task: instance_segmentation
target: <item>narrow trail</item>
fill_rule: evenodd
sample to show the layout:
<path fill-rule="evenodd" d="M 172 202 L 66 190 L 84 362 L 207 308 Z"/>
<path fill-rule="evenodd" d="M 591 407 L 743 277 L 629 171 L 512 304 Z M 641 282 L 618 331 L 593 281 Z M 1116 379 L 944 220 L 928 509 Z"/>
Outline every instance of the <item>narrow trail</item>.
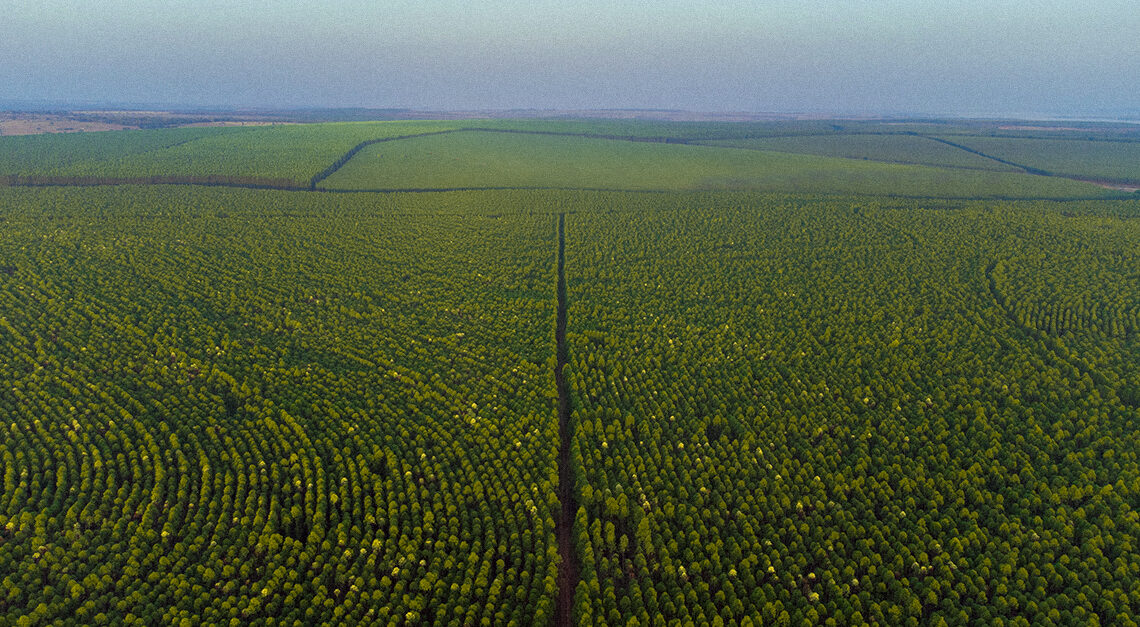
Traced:
<path fill-rule="evenodd" d="M 577 509 L 570 458 L 572 437 L 568 388 L 564 375 L 564 368 L 568 359 L 566 340 L 567 318 L 567 293 L 565 275 L 565 213 L 560 213 L 558 219 L 557 296 L 555 381 L 558 393 L 559 431 L 560 442 L 558 464 L 560 513 L 556 522 L 556 533 L 560 558 L 557 606 L 555 616 L 555 627 L 570 627 L 572 623 L 573 599 L 579 579 L 579 567 L 572 543 L 572 528 Z"/>
<path fill-rule="evenodd" d="M 1067 179 L 1090 184 L 1106 189 L 1127 192 L 1135 192 L 1140 191 L 1140 182 L 1125 180 L 1116 180 L 1093 177 L 1064 174 L 1047 171 L 1011 161 L 978 151 L 963 145 L 941 138 L 928 135 L 915 134 L 914 136 L 921 137 L 956 148 L 975 155 L 1021 170 L 1027 174 L 1050 177 Z"/>
<path fill-rule="evenodd" d="M 322 183 L 345 165 L 363 149 L 374 144 L 456 133 L 485 133 L 572 137 L 642 143 L 657 143 L 711 147 L 701 139 L 570 132 L 469 127 L 447 129 L 365 140 L 354 146 L 306 183 L 286 179 L 254 176 L 202 175 L 173 174 L 132 177 L 22 174 L 0 175 L 0 187 L 92 187 L 130 185 L 169 185 L 215 187 L 296 192 L 339 193 L 417 193 L 463 191 L 514 190 L 625 192 L 662 193 L 712 191 L 717 190 L 683 189 L 678 190 L 544 186 L 474 186 L 353 189 L 322 187 Z M 1109 190 L 1134 193 L 1140 191 L 1140 181 L 1112 180 L 1053 173 L 1003 159 L 936 136 L 910 132 L 903 135 L 928 139 L 1017 169 L 1027 174 L 1067 179 L 1091 184 Z M 1046 200 L 1069 201 L 1115 200 L 1124 199 L 1091 195 L 1067 197 L 983 197 L 987 200 Z M 878 193 L 859 195 L 898 198 L 976 200 L 980 198 L 912 195 Z M 817 195 L 850 196 L 842 192 L 816 192 Z M 849 133 L 857 135 L 895 135 L 891 133 Z M 978 170 L 971 167 L 939 166 L 954 169 Z M 756 189 L 746 191 L 775 192 L 779 190 Z M 872 159 L 867 161 L 886 163 L 892 162 Z M 733 149 L 750 150 L 756 149 L 739 147 Z"/>
<path fill-rule="evenodd" d="M 916 135 L 915 136 L 922 137 L 935 142 L 950 146 L 1004 165 L 1019 169 L 1028 174 L 1051 177 L 1052 176 L 1060 176 L 1053 173 L 1017 163 L 978 151 L 961 144 L 937 137 L 928 135 Z M 1072 178 L 1070 177 L 1060 177 L 1063 178 Z"/>
<path fill-rule="evenodd" d="M 452 133 L 456 132 L 462 129 L 446 129 L 438 131 L 434 131 L 365 140 L 356 145 L 322 171 L 311 178 L 307 190 L 316 191 L 319 184 L 342 167 L 358 153 L 363 149 L 374 144 Z"/>

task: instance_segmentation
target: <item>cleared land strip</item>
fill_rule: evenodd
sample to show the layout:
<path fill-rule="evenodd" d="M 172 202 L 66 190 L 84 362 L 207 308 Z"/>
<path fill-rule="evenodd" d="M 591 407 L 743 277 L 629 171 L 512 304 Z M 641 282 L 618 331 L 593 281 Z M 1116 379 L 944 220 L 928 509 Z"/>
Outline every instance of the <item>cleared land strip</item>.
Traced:
<path fill-rule="evenodd" d="M 186 185 L 217 186 L 258 189 L 272 189 L 288 191 L 349 191 L 316 188 L 319 184 L 342 167 L 364 148 L 375 144 L 451 133 L 476 131 L 481 132 L 553 136 L 563 136 L 636 142 L 657 143 L 690 144 L 691 140 L 662 137 L 651 137 L 643 138 L 631 136 L 511 129 L 488 129 L 476 127 L 457 128 L 365 140 L 354 146 L 323 170 L 311 178 L 308 185 L 298 185 L 288 178 L 214 175 L 203 176 L 170 174 L 129 177 L 71 175 L 18 174 L 0 175 L 0 186 L 17 187 L 43 187 L 74 186 L 79 187 L 125 185 Z M 462 191 L 467 188 L 396 189 L 362 190 L 379 192 L 398 191 Z M 195 141 L 201 138 L 194 138 L 151 150 L 147 152 L 167 149 Z"/>
<path fill-rule="evenodd" d="M 446 130 L 436 131 L 412 134 L 367 140 L 356 145 L 339 158 L 332 164 L 313 177 L 307 189 L 315 192 L 319 183 L 337 171 L 363 149 L 368 146 L 380 143 L 455 132 L 464 129 L 448 129 Z"/>
<path fill-rule="evenodd" d="M 556 533 L 560 557 L 556 622 L 557 627 L 568 627 L 572 625 L 573 599 L 579 579 L 579 567 L 572 543 L 571 532 L 577 509 L 570 458 L 573 435 L 570 420 L 569 393 L 563 372 L 568 360 L 568 352 L 566 342 L 567 316 L 567 293 L 565 275 L 565 213 L 560 213 L 558 219 L 557 296 L 556 337 L 556 358 L 555 377 L 559 400 L 559 433 L 560 441 L 558 462 L 560 514 L 556 520 Z"/>
<path fill-rule="evenodd" d="M 926 135 L 915 135 L 940 143 L 1013 167 L 1018 168 L 1029 174 L 1049 177 L 1062 178 L 1092 184 L 1107 189 L 1128 192 L 1135 192 L 1140 191 L 1140 184 L 1135 181 L 1123 180 L 1114 180 L 1101 178 L 1076 176 L 1056 173 L 1017 163 L 978 151 L 968 147 L 942 138 Z"/>
<path fill-rule="evenodd" d="M 927 139 L 953 147 L 994 161 L 999 163 L 1020 169 L 1029 174 L 1044 176 L 1057 176 L 1053 173 L 1003 159 L 992 155 L 986 154 L 963 145 L 940 138 L 928 135 L 917 135 Z M 1072 178 L 1070 177 L 1061 177 L 1064 178 Z"/>
<path fill-rule="evenodd" d="M 163 174 L 134 177 L 22 174 L 0 175 L 0 186 L 25 187 L 143 185 L 185 185 L 341 193 L 437 192 L 510 189 L 526 190 L 627 191 L 665 192 L 679 190 L 644 188 L 635 190 L 617 186 L 597 187 L 542 185 L 441 186 L 383 187 L 360 189 L 317 187 L 351 161 L 363 149 L 374 144 L 464 132 L 570 137 L 628 142 L 682 145 L 704 145 L 705 140 L 664 137 L 642 137 L 607 134 L 514 129 L 494 129 L 474 127 L 461 127 L 435 131 L 366 140 L 357 144 L 304 184 L 285 178 L 252 176 Z M 963 145 L 933 136 L 909 133 L 1018 169 L 1028 174 L 1088 183 L 1116 191 L 1137 192 L 1137 183 L 1129 181 L 1107 180 L 1057 174 L 1023 165 L 977 151 Z M 1027 200 L 1037 199 L 1094 200 L 1102 197 L 1082 195 L 1054 195 L 1026 196 L 998 194 L 988 194 L 984 196 L 996 200 L 1012 199 Z M 880 193 L 874 194 L 899 198 L 949 198 L 946 194 Z M 847 195 L 841 191 L 819 193 Z M 890 163 L 885 161 L 865 160 L 880 163 Z"/>

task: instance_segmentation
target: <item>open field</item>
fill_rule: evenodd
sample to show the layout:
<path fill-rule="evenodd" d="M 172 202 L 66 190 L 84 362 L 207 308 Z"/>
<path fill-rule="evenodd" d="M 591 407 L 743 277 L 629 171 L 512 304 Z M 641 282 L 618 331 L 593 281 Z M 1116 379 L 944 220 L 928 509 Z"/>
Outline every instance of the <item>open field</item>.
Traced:
<path fill-rule="evenodd" d="M 1140 183 L 1140 141 L 1091 141 L 1076 139 L 1055 140 L 1041 139 L 1024 139 L 1000 137 L 946 136 L 948 140 L 988 155 L 1054 174 L 1110 181 Z"/>
<path fill-rule="evenodd" d="M 30 184 L 198 182 L 292 188 L 319 187 L 344 190 L 526 187 L 633 189 L 741 189 L 945 197 L 1043 197 L 1068 198 L 1112 195 L 1101 188 L 1057 177 L 1027 176 L 1008 165 L 923 137 L 842 132 L 821 122 L 797 121 L 780 128 L 776 123 L 647 122 L 636 120 L 437 120 L 177 129 L 120 132 L 95 136 L 83 134 L 0 138 L 0 176 Z M 757 133 L 774 133 L 780 129 L 817 133 L 792 137 L 742 138 Z M 1093 164 L 1107 174 L 1113 158 L 1130 156 L 1105 151 Z M 910 160 L 940 167 L 903 164 Z M 1098 141 L 1107 146 L 1133 145 Z"/>
<path fill-rule="evenodd" d="M 65 170 L 75 164 L 110 163 L 127 159 L 136 154 L 152 154 L 157 151 L 174 147 L 196 140 L 236 131 L 229 129 L 166 129 L 147 131 L 121 131 L 102 133 L 57 134 L 0 138 L 0 175 L 33 174 L 45 174 Z"/>
<path fill-rule="evenodd" d="M 462 131 L 368 146 L 320 185 L 328 189 L 416 189 L 513 187 L 630 189 L 635 190 L 734 189 L 785 191 L 808 189 L 822 193 L 853 193 L 980 197 L 1093 196 L 1105 193 L 1093 186 L 1077 182 L 1015 174 L 874 163 L 866 161 L 716 147 L 623 141 L 564 136 Z"/>
<path fill-rule="evenodd" d="M 125 125 L 102 121 L 81 121 L 65 115 L 51 114 L 13 113 L 0 112 L 0 136 L 17 136 L 50 133 L 93 132 L 113 130 L 121 130 L 129 127 Z"/>
<path fill-rule="evenodd" d="M 192 132 L 212 131 L 198 139 L 142 154 L 118 155 L 75 161 L 62 168 L 43 167 L 41 172 L 49 175 L 87 177 L 145 177 L 173 174 L 193 176 L 228 176 L 241 178 L 281 180 L 302 186 L 358 143 L 366 140 L 442 130 L 451 127 L 445 122 L 378 122 L 374 123 L 341 123 L 317 125 L 289 125 L 249 128 L 201 129 Z"/>
<path fill-rule="evenodd" d="M 838 134 L 812 135 L 701 142 L 710 145 L 807 154 L 887 162 L 1017 172 L 1016 168 L 919 136 L 899 134 Z"/>
<path fill-rule="evenodd" d="M 1140 606 L 1140 198 L 1057 177 L 690 144 L 699 137 L 776 133 L 779 124 L 465 120 L 190 129 L 0 138 L 0 193 L 0 605 L 0 625 L 176 624 L 387 625 L 1135 624 Z M 952 162 L 947 144 L 842 139 L 850 122 L 794 121 L 784 129 L 826 131 L 846 149 Z M 239 188 L 244 180 L 274 181 L 281 189 Z M 824 150 L 819 136 L 785 142 Z"/>

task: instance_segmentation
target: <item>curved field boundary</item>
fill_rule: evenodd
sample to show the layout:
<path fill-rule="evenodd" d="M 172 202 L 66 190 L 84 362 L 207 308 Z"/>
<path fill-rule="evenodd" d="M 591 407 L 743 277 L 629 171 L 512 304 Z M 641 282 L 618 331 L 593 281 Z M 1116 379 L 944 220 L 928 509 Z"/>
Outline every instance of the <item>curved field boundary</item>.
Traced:
<path fill-rule="evenodd" d="M 80 187 L 126 185 L 187 185 L 287 191 L 309 191 L 327 193 L 419 193 L 461 191 L 521 190 L 673 193 L 677 191 L 772 191 L 763 189 L 751 190 L 658 190 L 606 188 L 541 186 L 470 186 L 427 188 L 386 188 L 364 189 L 320 188 L 319 184 L 346 164 L 363 149 L 374 144 L 428 136 L 464 132 L 478 132 L 571 137 L 643 143 L 658 143 L 702 146 L 705 140 L 665 137 L 645 137 L 554 131 L 461 127 L 450 129 L 367 140 L 356 145 L 311 179 L 308 185 L 297 185 L 292 179 L 217 175 L 200 176 L 186 175 L 158 175 L 143 177 L 60 176 L 54 175 L 0 175 L 0 187 L 54 187 L 71 186 Z M 1028 174 L 1080 181 L 1123 192 L 1133 191 L 1128 182 L 1100 180 L 1055 174 L 985 154 L 941 138 L 913 133 L 917 136 L 948 145 L 1021 170 Z M 1129 196 L 1116 197 L 1081 196 L 1077 197 L 985 197 L 989 200 L 1118 200 Z M 977 199 L 971 196 L 955 197 L 889 194 L 865 194 L 880 197 L 915 199 Z M 823 196 L 849 196 L 843 193 L 803 192 Z M 894 133 L 902 136 L 912 133 Z"/>
<path fill-rule="evenodd" d="M 1106 389 L 1107 379 L 1091 364 L 1085 359 L 1075 354 L 1062 350 L 1062 345 L 1057 338 L 1041 330 L 1022 323 L 1008 305 L 1006 297 L 1002 293 L 992 274 L 999 260 L 993 260 L 983 269 L 983 277 L 993 303 L 1005 314 L 1012 326 L 1029 336 L 1040 341 L 1044 348 L 1044 352 L 1055 360 L 1071 369 L 1074 373 L 1087 374 L 1105 398 L 1113 394 L 1112 390 Z"/>
<path fill-rule="evenodd" d="M 356 145 L 319 173 L 311 178 L 309 185 L 306 189 L 317 192 L 317 185 L 322 181 L 337 171 L 363 149 L 371 145 L 387 142 L 428 136 L 452 133 L 467 129 L 446 129 L 448 130 L 435 131 L 367 140 Z"/>
<path fill-rule="evenodd" d="M 469 127 L 459 128 L 367 140 L 356 145 L 339 158 L 327 168 L 310 179 L 309 190 L 316 191 L 319 183 L 333 174 L 342 167 L 357 154 L 366 147 L 380 143 L 430 136 L 462 132 L 479 132 L 578 137 L 596 139 L 604 139 L 635 142 L 656 143 L 691 144 L 693 140 L 663 137 L 643 137 L 549 131 L 538 131 L 519 129 L 504 129 Z"/>
<path fill-rule="evenodd" d="M 478 132 L 557 136 L 563 136 L 636 142 L 653 143 L 690 144 L 695 140 L 665 137 L 646 137 L 567 132 L 549 131 L 539 131 L 519 129 L 505 129 L 470 127 L 458 128 L 367 140 L 357 144 L 334 162 L 311 179 L 308 189 L 315 192 L 319 184 L 337 171 L 363 149 L 374 144 L 429 136 L 463 132 Z"/>

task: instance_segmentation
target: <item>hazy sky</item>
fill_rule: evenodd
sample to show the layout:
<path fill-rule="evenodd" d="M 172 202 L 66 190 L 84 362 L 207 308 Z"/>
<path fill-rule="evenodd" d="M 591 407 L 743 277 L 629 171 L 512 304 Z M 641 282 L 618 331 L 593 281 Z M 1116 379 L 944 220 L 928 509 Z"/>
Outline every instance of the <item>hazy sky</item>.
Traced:
<path fill-rule="evenodd" d="M 670 108 L 707 111 L 776 111 L 980 114 L 1098 114 L 1140 110 L 1140 4 L 1135 0 L 762 0 L 688 1 L 410 0 L 161 0 L 0 0 L 0 100 L 102 101 L 204 106 L 355 106 L 436 109 L 500 108 Z"/>

